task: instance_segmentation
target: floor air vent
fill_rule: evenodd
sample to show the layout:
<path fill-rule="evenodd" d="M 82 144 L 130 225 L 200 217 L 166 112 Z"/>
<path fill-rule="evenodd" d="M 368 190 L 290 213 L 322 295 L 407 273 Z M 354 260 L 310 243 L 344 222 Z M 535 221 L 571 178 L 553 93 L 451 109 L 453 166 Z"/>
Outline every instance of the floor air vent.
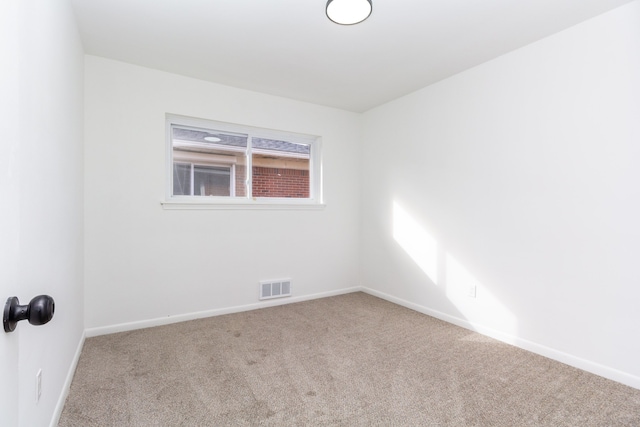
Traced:
<path fill-rule="evenodd" d="M 260 282 L 260 300 L 276 298 L 291 296 L 291 279 L 280 279 L 282 280 L 270 281 L 264 281 Z"/>

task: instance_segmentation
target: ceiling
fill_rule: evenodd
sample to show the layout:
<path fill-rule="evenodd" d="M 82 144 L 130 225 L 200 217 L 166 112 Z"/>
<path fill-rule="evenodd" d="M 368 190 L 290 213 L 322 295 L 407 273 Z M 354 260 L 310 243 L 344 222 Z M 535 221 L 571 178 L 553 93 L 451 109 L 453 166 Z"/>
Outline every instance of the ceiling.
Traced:
<path fill-rule="evenodd" d="M 356 112 L 362 112 L 552 34 L 632 0 L 373 0 L 373 13 L 365 22 L 352 26 L 341 26 L 329 21 L 325 15 L 326 0 L 72 0 L 86 53 L 227 85 Z"/>

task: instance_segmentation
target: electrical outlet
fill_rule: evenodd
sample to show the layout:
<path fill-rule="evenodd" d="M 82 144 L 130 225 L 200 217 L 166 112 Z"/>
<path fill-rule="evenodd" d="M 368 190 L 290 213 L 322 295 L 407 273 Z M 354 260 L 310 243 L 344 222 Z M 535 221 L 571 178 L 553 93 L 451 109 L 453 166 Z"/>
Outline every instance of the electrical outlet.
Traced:
<path fill-rule="evenodd" d="M 41 395 L 42 385 L 42 369 L 39 369 L 36 375 L 36 403 L 38 403 L 40 399 Z"/>
<path fill-rule="evenodd" d="M 468 290 L 468 291 L 467 295 L 472 298 L 476 298 L 476 285 L 469 285 Z"/>

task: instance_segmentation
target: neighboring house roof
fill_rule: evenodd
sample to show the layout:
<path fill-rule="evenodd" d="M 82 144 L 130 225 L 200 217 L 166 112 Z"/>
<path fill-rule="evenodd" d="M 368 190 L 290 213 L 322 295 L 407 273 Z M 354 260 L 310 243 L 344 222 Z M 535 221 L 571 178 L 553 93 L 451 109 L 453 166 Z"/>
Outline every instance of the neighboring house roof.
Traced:
<path fill-rule="evenodd" d="M 244 135 L 224 133 L 220 132 L 199 130 L 177 127 L 173 127 L 173 138 L 197 143 L 223 145 L 238 147 L 246 147 L 248 136 Z M 279 152 L 295 153 L 309 155 L 310 153 L 310 146 L 308 145 L 293 143 L 285 141 L 253 137 L 252 142 L 254 148 Z M 213 141 L 209 141 L 204 138 L 215 138 L 220 140 Z"/>

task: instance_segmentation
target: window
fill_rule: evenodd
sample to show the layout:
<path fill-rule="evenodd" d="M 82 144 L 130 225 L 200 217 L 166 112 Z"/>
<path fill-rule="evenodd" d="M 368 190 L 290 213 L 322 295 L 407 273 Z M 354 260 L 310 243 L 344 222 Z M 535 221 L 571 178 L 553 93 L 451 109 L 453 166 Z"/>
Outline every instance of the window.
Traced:
<path fill-rule="evenodd" d="M 168 174 L 167 197 L 163 205 L 170 208 L 190 208 L 242 207 L 255 206 L 259 207 L 278 206 L 321 206 L 320 163 L 320 141 L 317 137 L 176 116 L 167 116 Z"/>
<path fill-rule="evenodd" d="M 180 163 L 174 161 L 173 178 L 173 195 L 218 196 L 233 196 L 235 191 L 231 178 L 233 166 L 229 167 L 225 166 L 211 166 L 199 165 L 192 163 Z"/>

